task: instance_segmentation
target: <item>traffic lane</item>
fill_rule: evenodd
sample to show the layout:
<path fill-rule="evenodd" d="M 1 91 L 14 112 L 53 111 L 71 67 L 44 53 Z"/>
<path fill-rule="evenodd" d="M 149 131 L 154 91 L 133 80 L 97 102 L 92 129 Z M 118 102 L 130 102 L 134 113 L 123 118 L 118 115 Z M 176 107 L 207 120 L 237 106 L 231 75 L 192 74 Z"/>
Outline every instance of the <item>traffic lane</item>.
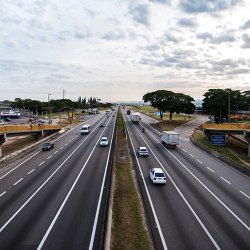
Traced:
<path fill-rule="evenodd" d="M 149 153 L 149 157 L 137 157 L 136 152 L 136 144 L 138 144 L 138 139 L 136 136 L 136 134 L 129 130 L 131 142 L 134 147 L 134 156 L 141 167 L 153 204 L 161 227 L 162 232 L 166 241 L 167 246 L 182 248 L 187 247 L 202 245 L 211 247 L 211 243 L 205 233 L 201 231 L 201 227 L 191 214 L 187 207 L 184 203 L 174 186 L 169 182 L 164 186 L 159 186 L 153 185 L 149 179 L 149 172 L 152 167 L 162 167 L 154 156 L 154 155 Z M 190 229 L 191 228 L 196 231 L 201 233 L 198 238 L 202 240 L 197 244 L 197 240 L 192 241 L 192 234 L 190 230 L 186 230 L 186 227 Z M 140 137 L 139 141 L 141 140 L 141 136 L 137 136 Z M 185 216 L 182 218 L 183 213 Z M 186 216 L 187 213 L 190 216 Z M 155 223 L 153 220 L 153 226 Z M 176 202 L 171 202 L 174 200 Z M 182 240 L 187 239 L 189 240 Z"/>
<path fill-rule="evenodd" d="M 108 151 L 110 150 L 110 146 L 101 148 L 100 146 L 97 146 L 96 150 L 85 168 L 84 173 L 80 177 L 70 196 L 62 210 L 56 222 L 49 233 L 44 242 L 43 248 L 48 249 L 88 249 L 91 245 L 91 238 L 92 236 L 95 245 L 100 247 L 102 237 L 105 208 L 102 209 L 98 219 L 97 232 L 92 232 L 95 225 L 95 220 L 98 204 L 100 197 L 101 189 L 106 166 L 108 159 Z M 108 192 L 108 188 L 104 188 L 104 192 Z"/>
<path fill-rule="evenodd" d="M 53 219 L 50 217 L 56 213 L 55 209 L 58 208 L 65 196 L 65 194 L 69 188 L 79 172 L 79 168 L 82 168 L 82 162 L 86 162 L 85 160 L 81 161 L 81 152 L 79 151 L 78 155 L 71 157 L 66 166 L 53 177 L 50 182 L 46 183 L 42 189 L 33 197 L 25 207 L 25 209 L 22 209 L 14 219 L 19 223 L 9 223 L 5 230 L 1 234 L 1 239 L 0 241 L 2 246 L 8 246 L 8 249 L 14 249 L 21 245 L 25 246 L 27 241 L 29 245 L 36 245 L 37 240 L 41 237 L 43 227 L 41 227 Z M 33 217 L 33 218 L 37 218 L 35 222 L 28 219 Z M 13 238 L 17 238 L 15 242 L 13 242 Z M 35 227 L 38 223 L 39 227 Z M 34 227 L 33 223 L 37 224 Z M 42 207 L 42 213 L 40 212 Z M 15 231 L 17 233 L 14 235 Z"/>
<path fill-rule="evenodd" d="M 250 219 L 249 215 L 250 207 L 250 203 L 248 199 L 237 189 L 229 182 L 224 178 L 217 175 L 208 168 L 201 164 L 191 157 L 188 156 L 180 150 L 173 150 L 168 152 L 177 158 L 182 164 L 181 166 L 185 169 L 186 166 L 188 169 L 187 173 L 193 176 L 194 181 L 198 181 L 199 182 L 206 187 L 224 204 L 229 208 L 248 225 L 250 225 Z M 250 189 L 250 182 L 249 187 Z"/>
<path fill-rule="evenodd" d="M 187 169 L 192 169 L 192 163 L 185 163 L 186 167 L 179 159 L 174 158 L 168 154 L 164 153 L 160 157 L 161 148 L 159 147 L 155 151 L 160 161 L 169 174 L 177 184 L 180 189 L 185 195 L 185 196 L 192 206 L 196 209 L 199 216 L 205 222 L 207 226 L 210 230 L 209 231 L 213 232 L 213 228 L 219 229 L 219 234 L 216 233 L 216 236 L 220 235 L 230 241 L 230 233 L 237 235 L 231 240 L 232 244 L 239 244 L 246 247 L 247 245 L 247 239 L 248 229 L 240 222 L 238 218 L 231 213 L 232 210 L 229 208 L 224 206 L 226 204 L 217 201 L 220 201 L 214 193 L 201 181 L 193 177 Z M 241 207 L 241 212 L 242 210 L 244 215 L 243 219 L 247 216 L 246 212 L 245 207 Z M 225 225 L 230 225 L 231 229 L 225 230 Z M 211 215 L 210 221 L 206 222 L 206 218 Z M 214 185 L 214 181 L 212 177 L 211 186 Z M 229 202 L 230 206 L 231 208 L 232 203 L 233 202 Z M 244 206 L 248 206 L 246 202 Z M 222 196 L 226 194 L 223 192 Z M 220 243 L 224 245 L 224 242 Z M 217 189 L 220 190 L 220 187 Z M 201 213 L 199 212 L 204 211 Z M 230 195 L 229 198 L 230 201 Z"/>
<path fill-rule="evenodd" d="M 7 190 L 12 186 L 19 180 L 24 179 L 36 170 L 42 167 L 42 166 L 53 158 L 56 158 L 58 161 L 58 165 L 66 159 L 79 145 L 83 143 L 87 143 L 88 137 L 82 138 L 79 134 L 74 137 L 70 136 L 69 141 L 65 140 L 60 141 L 60 144 L 56 142 L 54 148 L 48 151 L 42 151 L 41 148 L 33 155 L 15 165 L 6 173 L 0 177 L 1 178 L 0 187 L 0 194 Z"/>
<path fill-rule="evenodd" d="M 219 246 L 224 249 L 232 248 L 233 249 L 245 249 L 249 247 L 249 230 L 240 222 L 238 218 L 233 215 L 218 199 L 198 182 L 194 180 L 182 171 L 182 168 L 178 167 L 173 168 L 169 167 L 168 171 L 171 176 L 175 181 L 180 188 L 182 192 L 191 205 L 195 210 L 201 220 L 206 226 L 208 230 L 213 236 Z M 172 166 L 175 161 L 170 158 L 168 161 L 170 166 Z"/>
<path fill-rule="evenodd" d="M 166 185 L 153 185 L 149 177 L 149 170 L 153 167 L 162 167 L 152 154 L 148 157 L 138 157 L 137 159 L 143 175 L 146 185 L 146 187 L 149 191 L 151 201 L 152 199 L 153 206 L 156 212 L 157 218 L 156 220 L 158 220 L 160 225 L 159 231 L 163 233 L 166 244 L 168 248 L 184 249 L 185 248 L 197 248 L 197 246 L 201 246 L 206 249 L 211 249 L 213 245 L 207 236 L 202 229 L 200 225 L 193 215 L 173 184 L 167 179 Z M 155 220 L 151 218 L 148 219 L 151 221 L 151 227 L 156 224 Z M 197 238 L 193 238 L 193 231 L 197 232 Z M 132 137 L 132 144 L 135 144 L 134 139 L 136 138 Z M 141 185 L 142 191 L 144 188 L 142 182 Z M 148 197 L 144 195 L 144 199 L 148 199 Z M 136 157 L 135 151 L 133 156 Z"/>
<path fill-rule="evenodd" d="M 188 157 L 193 158 L 197 161 L 198 165 L 200 164 L 205 167 L 210 171 L 214 173 L 223 181 L 231 184 L 234 188 L 240 192 L 240 196 L 244 196 L 246 200 L 250 200 L 250 190 L 249 183 L 250 177 L 245 175 L 242 173 L 231 167 L 225 163 L 212 156 L 206 152 L 200 149 L 194 145 L 189 141 L 181 139 L 181 133 L 180 135 L 180 145 L 176 147 L 180 149 L 188 155 Z M 147 130 L 145 134 L 146 137 L 149 136 L 158 143 L 161 144 L 159 135 L 159 131 L 158 134 L 153 127 L 151 130 Z M 170 152 L 176 152 L 179 150 L 171 150 L 170 148 Z M 180 128 L 184 129 L 186 125 L 184 125 Z"/>
<path fill-rule="evenodd" d="M 12 202 L 12 197 L 16 197 L 16 203 L 21 204 L 27 199 L 32 192 L 34 190 L 49 176 L 58 168 L 58 165 L 60 169 L 68 159 L 68 158 L 77 153 L 76 151 L 80 151 L 83 156 L 85 155 L 85 161 L 90 152 L 92 147 L 95 143 L 99 143 L 99 141 L 101 134 L 105 130 L 99 130 L 98 126 L 95 133 L 94 130 L 90 135 L 83 137 L 83 141 L 78 145 L 72 145 L 74 149 L 68 148 L 62 149 L 62 151 L 53 156 L 54 155 L 49 154 L 47 161 L 43 161 L 39 163 L 37 163 L 36 168 L 28 172 L 25 172 L 19 181 L 15 182 L 11 182 L 11 185 L 7 187 L 0 197 L 0 200 L 5 207 Z M 22 195 L 18 195 L 19 190 L 22 190 Z M 9 213 L 13 210 L 7 209 L 8 213 Z M 38 175 L 39 179 L 35 179 Z M 42 153 L 48 153 L 47 151 Z"/>
<path fill-rule="evenodd" d="M 164 160 L 166 160 L 166 156 L 164 156 L 162 160 L 164 162 Z M 159 151 L 160 150 L 160 148 L 157 150 L 156 151 Z M 169 162 L 169 158 L 168 161 L 165 162 Z M 159 144 L 157 144 L 157 147 Z M 243 239 L 243 242 L 245 239 Z M 238 239 L 240 241 L 240 239 Z M 177 177 L 178 180 L 178 177 Z M 193 181 L 191 180 L 191 181 Z M 226 224 L 224 223 L 224 224 Z M 174 150 L 173 150 L 174 151 Z M 205 190 L 206 191 L 206 190 Z M 244 237 L 243 237 L 244 238 Z"/>
<path fill-rule="evenodd" d="M 45 162 L 41 165 L 36 168 L 36 171 L 31 172 L 26 175 L 27 178 L 23 178 L 23 181 L 19 182 L 8 190 L 0 199 L 0 206 L 1 210 L 0 221 L 7 220 L 8 217 L 11 217 L 11 214 L 14 214 L 18 207 L 20 207 L 45 183 L 50 180 L 50 178 L 54 177 L 59 171 L 63 171 L 63 168 L 67 168 L 67 164 L 72 158 L 78 160 L 86 161 L 92 149 L 98 142 L 98 138 L 89 140 L 89 144 L 81 144 L 71 152 L 64 151 L 64 154 L 58 154 Z M 62 156 L 66 157 L 62 162 Z"/>
<path fill-rule="evenodd" d="M 224 162 L 202 150 L 196 146 L 191 143 L 193 142 L 185 142 L 181 141 L 179 147 L 182 151 L 188 155 L 193 158 L 202 165 L 209 169 L 212 172 L 221 177 L 229 182 L 233 185 L 235 189 L 239 190 L 243 193 L 245 193 L 243 195 L 250 198 L 250 189 L 249 187 L 250 177 L 237 170 Z"/>
<path fill-rule="evenodd" d="M 4 192 L 14 183 L 20 179 L 24 178 L 24 176 L 31 171 L 34 171 L 34 166 L 42 164 L 51 157 L 56 154 L 60 151 L 60 152 L 71 144 L 75 144 L 75 148 L 81 143 L 80 138 L 80 128 L 81 127 L 77 126 L 57 138 L 56 139 L 57 135 L 53 136 L 53 138 L 47 141 L 54 141 L 54 148 L 47 152 L 42 152 L 42 144 L 36 152 L 31 155 L 27 155 L 27 157 L 21 161 L 23 162 L 18 161 L 10 167 L 8 167 L 8 170 L 3 172 L 0 177 L 1 182 L 0 183 L 0 196 Z M 86 140 L 87 137 L 82 137 L 83 140 Z M 62 156 L 68 157 L 63 153 Z M 64 157 L 61 157 L 62 161 L 64 160 Z M 97 129 L 97 126 L 95 129 L 93 126 L 93 130 Z M 74 150 L 72 147 L 72 151 Z M 99 123 L 99 118 L 98 121 Z"/>
<path fill-rule="evenodd" d="M 189 137 L 183 139 L 183 134 L 187 133 L 191 136 L 193 129 L 199 125 L 204 123 L 208 117 L 201 115 L 196 115 L 197 119 L 180 127 L 176 130 L 180 135 L 180 148 L 192 157 L 195 157 L 200 163 L 210 167 L 212 171 L 216 172 L 216 174 L 222 177 L 227 180 L 234 185 L 236 189 L 241 190 L 242 194 L 250 199 L 250 190 L 249 185 L 250 177 L 244 174 L 225 163 L 219 160 L 215 157 L 202 150 L 196 146 L 190 141 Z"/>

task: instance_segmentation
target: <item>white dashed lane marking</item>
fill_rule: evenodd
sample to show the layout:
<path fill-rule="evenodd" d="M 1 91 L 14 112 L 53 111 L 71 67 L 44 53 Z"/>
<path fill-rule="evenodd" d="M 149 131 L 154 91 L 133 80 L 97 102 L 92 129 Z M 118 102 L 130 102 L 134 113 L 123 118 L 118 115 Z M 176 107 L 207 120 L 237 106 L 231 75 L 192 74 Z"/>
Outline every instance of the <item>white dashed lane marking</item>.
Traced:
<path fill-rule="evenodd" d="M 197 161 L 201 164 L 203 164 L 203 162 L 201 162 L 198 158 Z"/>
<path fill-rule="evenodd" d="M 239 192 L 241 193 L 249 199 L 250 199 L 250 196 L 249 196 L 242 191 Z"/>
<path fill-rule="evenodd" d="M 16 185 L 24 179 L 23 178 L 19 179 L 16 183 L 12 184 L 15 186 Z"/>
<path fill-rule="evenodd" d="M 7 192 L 5 191 L 1 193 L 0 196 L 1 197 Z"/>
<path fill-rule="evenodd" d="M 20 179 L 16 182 L 12 185 L 15 186 L 23 180 L 25 178 L 22 178 Z M 31 170 L 26 174 L 29 175 L 37 169 L 33 169 Z M 7 193 L 7 191 L 5 191 L 1 193 L 0 196 L 1 197 Z M 76 136 L 72 138 L 69 142 L 70 142 L 79 136 L 77 134 Z M 64 148 L 64 147 L 68 145 L 68 144 L 67 142 L 64 146 L 60 147 L 60 150 Z M 44 161 L 42 162 L 37 166 L 40 166 L 44 164 L 46 162 Z M 50 159 L 53 155 L 51 155 L 46 159 Z M 58 152 L 58 150 L 53 153 L 55 154 L 59 153 Z"/>
<path fill-rule="evenodd" d="M 229 181 L 222 177 L 219 177 L 226 182 L 226 183 L 231 184 Z"/>
<path fill-rule="evenodd" d="M 39 166 L 40 166 L 46 162 L 44 161 L 40 163 Z"/>
<path fill-rule="evenodd" d="M 215 171 L 208 167 L 206 168 L 208 169 L 212 172 L 214 173 Z"/>
<path fill-rule="evenodd" d="M 34 169 L 31 170 L 31 171 L 27 173 L 29 175 L 30 174 L 34 171 L 36 170 Z"/>

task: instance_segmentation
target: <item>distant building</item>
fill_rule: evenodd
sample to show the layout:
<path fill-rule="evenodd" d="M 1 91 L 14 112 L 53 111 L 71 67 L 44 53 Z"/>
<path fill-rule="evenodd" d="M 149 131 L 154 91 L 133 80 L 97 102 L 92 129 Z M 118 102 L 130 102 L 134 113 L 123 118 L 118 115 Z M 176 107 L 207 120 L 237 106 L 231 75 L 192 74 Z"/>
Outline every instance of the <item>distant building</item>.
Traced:
<path fill-rule="evenodd" d="M 9 118 L 14 119 L 12 118 L 16 119 L 14 118 L 20 118 L 20 112 L 18 108 L 13 108 L 13 109 L 10 107 L 5 106 L 1 106 L 0 109 L 0 119 Z"/>

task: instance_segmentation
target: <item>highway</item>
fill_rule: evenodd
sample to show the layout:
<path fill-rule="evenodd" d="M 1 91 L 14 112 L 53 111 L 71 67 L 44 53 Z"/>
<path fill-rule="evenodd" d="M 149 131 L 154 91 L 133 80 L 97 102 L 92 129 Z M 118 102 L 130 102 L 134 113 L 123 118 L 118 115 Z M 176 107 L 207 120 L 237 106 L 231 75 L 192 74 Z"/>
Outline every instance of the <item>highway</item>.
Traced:
<path fill-rule="evenodd" d="M 24 158 L 18 160 L 0 172 L 0 250 L 31 249 L 98 249 L 102 247 L 106 217 L 106 210 L 111 174 L 111 164 L 113 159 L 116 113 L 114 112 L 108 116 L 106 114 L 89 116 L 85 121 L 62 135 L 54 138 L 55 147 L 48 151 L 41 151 L 41 147 Z M 80 129 L 83 124 L 91 124 L 91 132 L 87 135 L 80 135 Z M 99 147 L 99 141 L 102 136 L 107 136 L 110 143 L 108 147 Z M 100 123 L 105 123 L 106 127 L 99 127 Z"/>
<path fill-rule="evenodd" d="M 178 128 L 177 130 L 180 134 L 180 145 L 174 149 L 170 149 L 160 143 L 160 133 L 154 129 L 148 124 L 149 120 L 146 116 L 141 115 L 140 125 L 133 124 L 129 116 L 123 111 L 123 116 L 126 122 L 127 134 L 130 143 L 133 160 L 138 179 L 139 188 L 142 195 L 150 230 L 156 249 L 250 249 L 250 178 L 227 165 L 216 158 L 204 152 L 192 144 L 189 139 L 193 129 L 200 123 L 199 119 L 204 119 L 199 116 L 196 120 Z M 149 178 L 149 170 L 153 167 L 160 167 L 165 171 L 167 178 L 167 183 L 164 185 L 153 185 Z M 144 158 L 136 156 L 136 148 L 140 146 L 146 146 L 149 151 L 149 156 Z M 144 126 L 145 133 L 141 132 Z"/>

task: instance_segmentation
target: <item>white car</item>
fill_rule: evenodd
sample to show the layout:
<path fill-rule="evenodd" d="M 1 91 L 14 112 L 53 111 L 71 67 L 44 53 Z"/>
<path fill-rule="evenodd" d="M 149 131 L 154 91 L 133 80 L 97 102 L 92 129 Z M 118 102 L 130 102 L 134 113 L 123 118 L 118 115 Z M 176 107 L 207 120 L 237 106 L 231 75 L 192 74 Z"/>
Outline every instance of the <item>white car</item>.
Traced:
<path fill-rule="evenodd" d="M 107 137 L 102 137 L 100 141 L 100 146 L 108 146 L 109 142 Z"/>
<path fill-rule="evenodd" d="M 140 156 L 148 156 L 148 151 L 146 147 L 138 147 L 137 150 L 137 154 Z"/>
<path fill-rule="evenodd" d="M 154 184 L 165 184 L 166 182 L 166 178 L 165 174 L 161 168 L 152 168 L 150 171 L 149 175 L 151 180 Z"/>

